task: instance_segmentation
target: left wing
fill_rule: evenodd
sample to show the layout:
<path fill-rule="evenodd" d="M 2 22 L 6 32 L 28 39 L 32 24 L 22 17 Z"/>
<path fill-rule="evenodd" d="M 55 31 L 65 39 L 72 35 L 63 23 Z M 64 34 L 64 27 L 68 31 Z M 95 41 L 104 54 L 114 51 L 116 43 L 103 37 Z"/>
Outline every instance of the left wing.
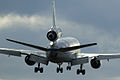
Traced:
<path fill-rule="evenodd" d="M 12 49 L 4 48 L 0 48 L 0 54 L 6 54 L 4 55 L 14 56 L 21 57 L 23 55 L 29 56 L 27 55 L 31 56 L 29 58 L 30 61 L 38 62 L 36 63 L 41 63 L 47 65 L 48 63 L 47 56 L 46 58 L 46 53 L 44 51 L 40 51 L 26 50 Z"/>
<path fill-rule="evenodd" d="M 11 56 L 15 56 L 22 57 L 20 56 L 25 55 L 34 54 L 40 56 L 46 56 L 45 52 L 41 51 L 28 50 L 16 49 L 12 49 L 4 48 L 0 48 L 0 54 L 3 54 Z"/>

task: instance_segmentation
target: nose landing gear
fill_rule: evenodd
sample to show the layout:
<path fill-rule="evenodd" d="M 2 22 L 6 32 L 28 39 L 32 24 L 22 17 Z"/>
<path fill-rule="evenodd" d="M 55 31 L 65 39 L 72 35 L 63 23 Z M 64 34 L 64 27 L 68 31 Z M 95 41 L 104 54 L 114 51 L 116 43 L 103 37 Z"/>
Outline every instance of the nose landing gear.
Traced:
<path fill-rule="evenodd" d="M 71 68 L 72 67 L 68 66 L 67 65 L 66 70 L 71 70 Z"/>
<path fill-rule="evenodd" d="M 71 63 L 68 63 L 68 67 L 67 65 L 66 70 L 71 70 Z"/>

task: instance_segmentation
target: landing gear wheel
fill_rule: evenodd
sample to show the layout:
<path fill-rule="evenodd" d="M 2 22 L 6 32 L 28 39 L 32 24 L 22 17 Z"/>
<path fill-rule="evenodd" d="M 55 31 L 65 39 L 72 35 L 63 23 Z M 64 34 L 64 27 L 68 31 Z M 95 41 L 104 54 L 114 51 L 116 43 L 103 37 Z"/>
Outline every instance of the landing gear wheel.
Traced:
<path fill-rule="evenodd" d="M 62 74 L 63 72 L 63 68 L 61 68 L 57 67 L 56 72 L 59 73 L 59 70 Z"/>
<path fill-rule="evenodd" d="M 82 72 L 82 75 L 85 75 L 85 70 L 82 70 L 81 74 Z"/>
<path fill-rule="evenodd" d="M 77 70 L 77 75 L 79 75 L 80 74 L 80 70 L 78 68 Z"/>
<path fill-rule="evenodd" d="M 83 64 L 81 64 L 80 67 L 80 69 L 77 69 L 77 74 L 78 76 L 81 72 L 83 76 L 84 74 L 85 76 L 86 71 L 85 73 L 85 69 L 83 69 Z"/>
<path fill-rule="evenodd" d="M 61 68 L 59 69 L 62 74 L 63 72 L 63 68 Z"/>
<path fill-rule="evenodd" d="M 42 72 L 43 74 L 43 68 L 42 67 L 39 69 L 41 74 Z"/>
<path fill-rule="evenodd" d="M 57 66 L 56 72 L 58 73 L 59 72 L 59 68 Z"/>
<path fill-rule="evenodd" d="M 34 68 L 34 72 L 37 73 L 39 70 L 41 74 L 42 72 L 43 74 L 43 67 L 40 67 L 40 63 L 37 65 L 39 66 Z"/>
<path fill-rule="evenodd" d="M 71 70 L 71 68 L 72 67 L 68 66 L 67 65 L 66 70 Z"/>
<path fill-rule="evenodd" d="M 63 68 L 61 67 L 62 63 L 58 63 L 59 67 L 57 67 L 56 72 L 59 73 L 59 72 L 63 73 Z"/>
<path fill-rule="evenodd" d="M 39 67 L 35 67 L 34 70 L 35 73 L 37 73 L 39 69 L 37 68 Z"/>

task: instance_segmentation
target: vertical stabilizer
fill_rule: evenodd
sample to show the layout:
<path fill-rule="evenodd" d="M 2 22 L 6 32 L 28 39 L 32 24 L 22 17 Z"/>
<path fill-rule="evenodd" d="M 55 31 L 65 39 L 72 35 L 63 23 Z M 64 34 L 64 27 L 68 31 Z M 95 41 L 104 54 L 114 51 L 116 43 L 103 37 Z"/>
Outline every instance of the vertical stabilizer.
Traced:
<path fill-rule="evenodd" d="M 53 14 L 53 28 L 56 29 L 56 11 L 55 6 L 55 2 L 56 1 L 52 0 L 52 4 Z"/>

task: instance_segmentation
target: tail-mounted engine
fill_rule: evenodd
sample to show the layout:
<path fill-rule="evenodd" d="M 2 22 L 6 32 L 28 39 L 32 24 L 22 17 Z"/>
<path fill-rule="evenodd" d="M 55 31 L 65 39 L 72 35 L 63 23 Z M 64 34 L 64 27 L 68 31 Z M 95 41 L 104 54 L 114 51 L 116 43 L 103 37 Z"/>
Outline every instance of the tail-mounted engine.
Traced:
<path fill-rule="evenodd" d="M 90 61 L 91 65 L 92 68 L 96 69 L 100 68 L 101 64 L 100 60 L 97 60 L 97 58 L 95 58 Z"/>
<path fill-rule="evenodd" d="M 49 40 L 54 42 L 55 41 L 62 36 L 62 32 L 60 28 L 55 29 L 57 30 L 52 30 L 51 28 L 47 34 L 48 41 Z"/>
<path fill-rule="evenodd" d="M 28 55 L 25 57 L 25 61 L 27 65 L 32 66 L 37 62 L 35 62 L 28 59 L 30 59 L 30 55 Z"/>

